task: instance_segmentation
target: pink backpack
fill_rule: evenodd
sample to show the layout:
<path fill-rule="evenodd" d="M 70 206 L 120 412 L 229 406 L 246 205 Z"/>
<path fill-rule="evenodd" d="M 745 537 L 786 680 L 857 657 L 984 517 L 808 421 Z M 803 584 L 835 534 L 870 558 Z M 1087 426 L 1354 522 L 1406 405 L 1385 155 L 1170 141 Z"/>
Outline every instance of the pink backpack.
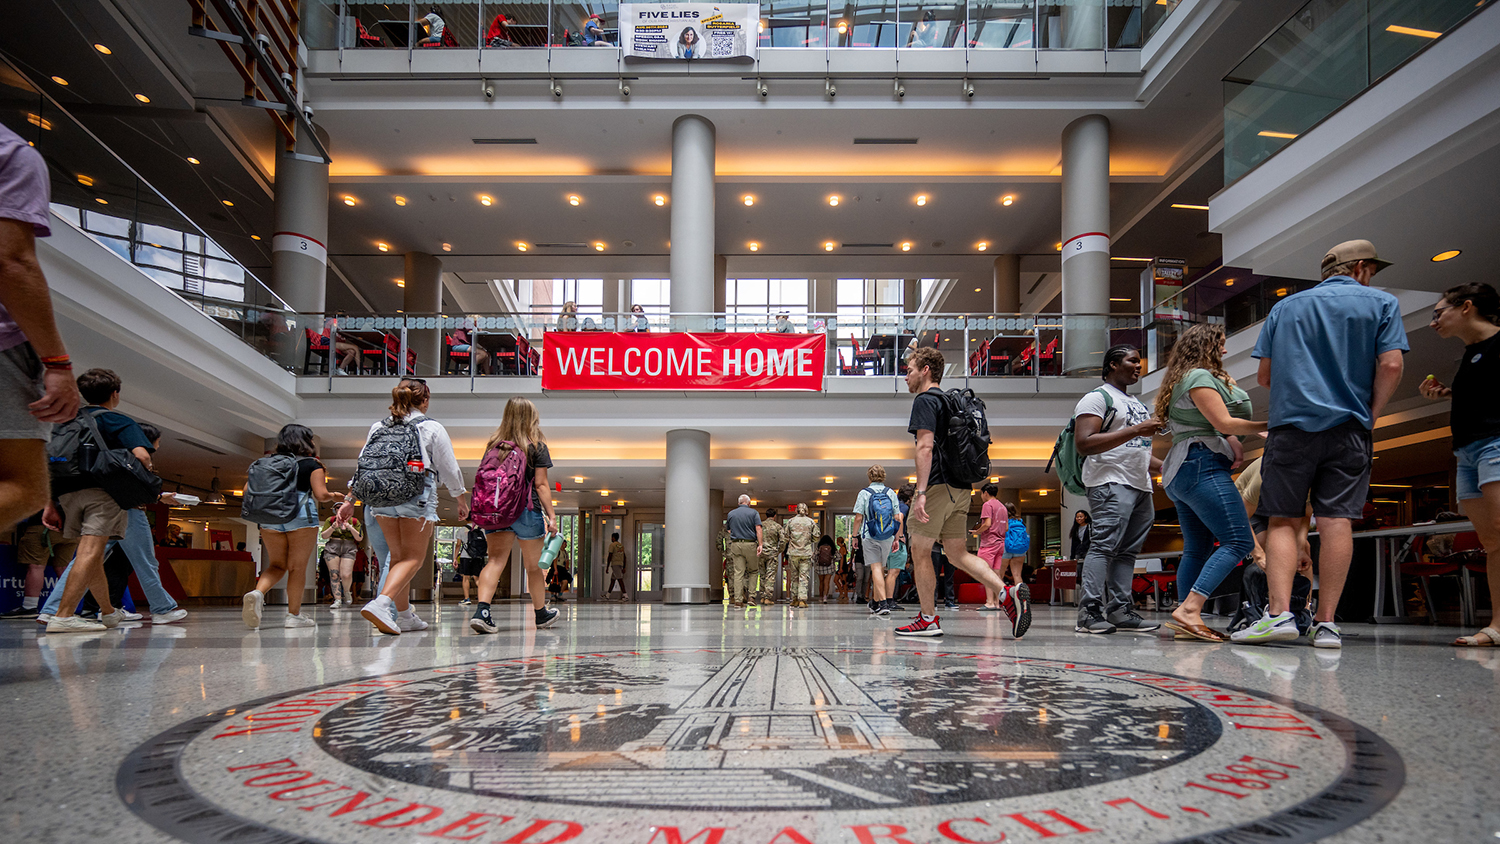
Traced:
<path fill-rule="evenodd" d="M 484 455 L 478 470 L 471 496 L 471 510 L 470 521 L 478 528 L 492 530 L 511 526 L 531 504 L 531 491 L 526 482 L 527 459 L 525 450 L 508 441 L 502 441 Z"/>

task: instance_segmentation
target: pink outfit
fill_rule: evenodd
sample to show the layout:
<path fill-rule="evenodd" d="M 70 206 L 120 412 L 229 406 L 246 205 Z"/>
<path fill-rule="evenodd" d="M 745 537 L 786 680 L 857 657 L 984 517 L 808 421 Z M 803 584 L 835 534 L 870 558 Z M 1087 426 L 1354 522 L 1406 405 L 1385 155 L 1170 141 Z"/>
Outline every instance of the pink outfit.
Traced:
<path fill-rule="evenodd" d="M 1003 547 L 1008 521 L 1007 508 L 997 499 L 991 499 L 983 503 L 981 510 L 981 520 L 989 519 L 989 527 L 979 533 L 980 556 L 985 557 L 984 550 L 994 548 L 998 556 Z"/>

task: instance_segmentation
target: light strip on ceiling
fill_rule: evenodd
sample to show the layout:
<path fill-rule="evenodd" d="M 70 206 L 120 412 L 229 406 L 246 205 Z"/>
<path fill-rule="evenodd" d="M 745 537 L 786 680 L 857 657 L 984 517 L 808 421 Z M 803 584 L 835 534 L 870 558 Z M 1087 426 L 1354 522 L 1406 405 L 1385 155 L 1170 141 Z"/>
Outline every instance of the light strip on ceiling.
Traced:
<path fill-rule="evenodd" d="M 1391 25 L 1386 28 L 1387 32 L 1398 34 L 1402 34 L 1434 39 L 1441 37 L 1442 33 L 1434 31 L 1425 30 L 1397 25 Z"/>
<path fill-rule="evenodd" d="M 536 138 L 473 138 L 472 143 L 478 145 L 534 145 L 538 143 Z"/>

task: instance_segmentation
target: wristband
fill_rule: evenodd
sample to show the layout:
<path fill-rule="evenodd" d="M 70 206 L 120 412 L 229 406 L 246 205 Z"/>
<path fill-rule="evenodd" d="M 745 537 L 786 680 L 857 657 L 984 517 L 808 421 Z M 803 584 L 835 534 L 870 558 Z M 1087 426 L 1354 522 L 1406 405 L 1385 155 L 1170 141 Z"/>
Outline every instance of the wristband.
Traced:
<path fill-rule="evenodd" d="M 40 358 L 41 363 L 48 369 L 61 369 L 72 370 L 70 356 L 67 354 L 49 356 Z"/>

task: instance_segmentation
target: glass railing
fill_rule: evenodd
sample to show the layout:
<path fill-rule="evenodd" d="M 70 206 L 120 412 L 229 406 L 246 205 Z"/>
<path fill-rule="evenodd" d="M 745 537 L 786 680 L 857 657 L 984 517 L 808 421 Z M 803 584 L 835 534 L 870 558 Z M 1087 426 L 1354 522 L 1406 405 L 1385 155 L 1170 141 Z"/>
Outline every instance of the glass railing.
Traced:
<path fill-rule="evenodd" d="M 759 48 L 940 48 L 1086 50 L 1141 48 L 1181 0 L 1055 0 L 1049 4 L 1025 0 L 976 0 L 937 4 L 888 0 L 824 0 L 767 0 L 760 5 Z M 309 49 L 392 49 L 409 51 L 589 47 L 619 48 L 618 2 L 442 2 L 398 3 L 357 0 L 314 0 L 304 4 L 302 34 Z"/>
<path fill-rule="evenodd" d="M 1263 42 L 1224 79 L 1224 165 L 1226 185 L 1237 180 L 1486 5 L 1469 0 L 1312 0 Z"/>
<path fill-rule="evenodd" d="M 1288 296 L 1317 285 L 1317 281 L 1257 275 L 1246 269 L 1220 266 L 1204 273 L 1179 291 L 1156 302 L 1142 317 L 1141 351 L 1146 372 L 1154 371 L 1167 363 L 1167 355 L 1178 336 L 1192 324 L 1204 322 L 1223 325 L 1227 337 L 1258 325 L 1276 303 Z"/>

